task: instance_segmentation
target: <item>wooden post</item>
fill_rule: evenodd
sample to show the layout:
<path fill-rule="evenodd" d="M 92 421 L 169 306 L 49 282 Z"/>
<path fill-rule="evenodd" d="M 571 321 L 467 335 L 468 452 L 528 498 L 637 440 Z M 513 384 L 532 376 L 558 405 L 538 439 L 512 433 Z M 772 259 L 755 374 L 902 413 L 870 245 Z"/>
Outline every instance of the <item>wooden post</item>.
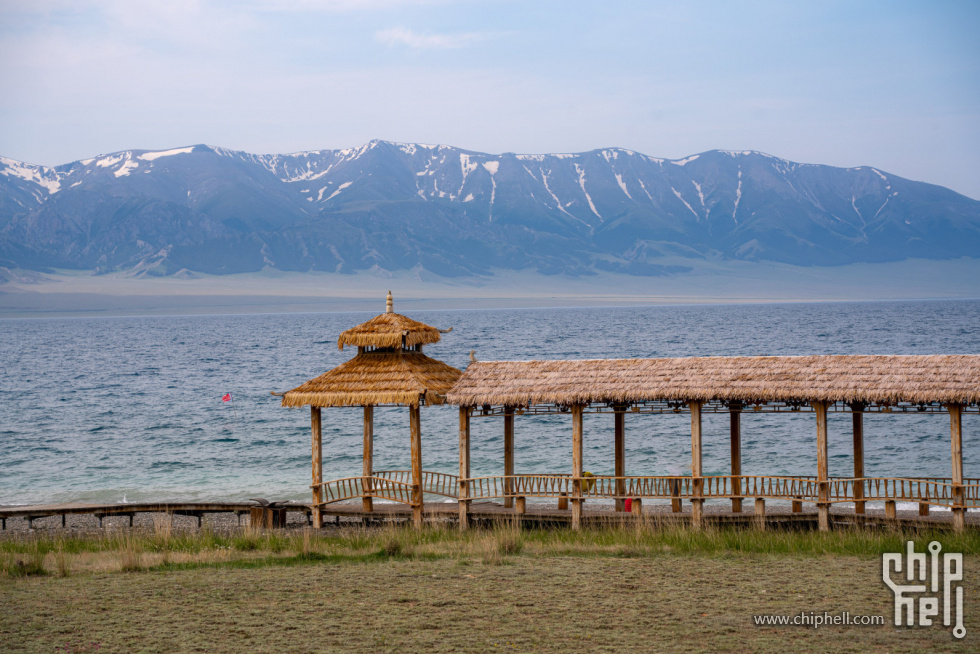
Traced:
<path fill-rule="evenodd" d="M 884 503 L 885 514 L 886 518 L 894 520 L 897 517 L 896 502 L 895 500 L 886 500 Z"/>
<path fill-rule="evenodd" d="M 625 480 L 620 478 L 625 477 L 625 405 L 617 404 L 614 408 L 614 430 L 615 452 L 614 473 L 617 478 L 616 483 L 616 489 L 615 510 L 621 513 L 624 509 Z"/>
<path fill-rule="evenodd" d="M 699 529 L 702 525 L 703 499 L 702 454 L 702 425 L 701 416 L 702 402 L 690 402 L 692 450 L 692 484 L 693 496 L 691 501 L 692 507 L 692 526 Z"/>
<path fill-rule="evenodd" d="M 638 517 L 642 516 L 642 498 L 632 498 L 631 503 L 631 514 Z"/>
<path fill-rule="evenodd" d="M 522 515 L 526 513 L 526 499 L 524 496 L 516 497 L 515 514 Z"/>
<path fill-rule="evenodd" d="M 755 523 L 758 528 L 764 531 L 766 527 L 765 512 L 766 514 L 765 502 L 765 498 L 756 498 L 755 502 L 754 517 Z"/>
<path fill-rule="evenodd" d="M 953 498 L 954 502 L 953 509 L 953 525 L 955 533 L 965 531 L 965 518 L 962 449 L 962 404 L 951 404 L 946 406 L 950 416 L 951 438 L 951 451 Z"/>
<path fill-rule="evenodd" d="M 362 474 L 364 478 L 362 482 L 362 491 L 365 495 L 362 499 L 362 510 L 369 513 L 373 511 L 373 499 L 370 495 L 373 489 L 371 477 L 373 476 L 373 406 L 369 405 L 365 405 L 363 415 L 363 459 Z"/>
<path fill-rule="evenodd" d="M 572 483 L 572 529 L 577 530 L 581 528 L 582 506 L 582 484 L 581 480 L 583 471 L 583 405 L 577 404 L 572 406 L 572 437 L 573 441 L 572 456 L 573 460 Z"/>
<path fill-rule="evenodd" d="M 422 484 L 423 480 L 421 442 L 420 405 L 409 405 L 410 413 L 411 453 L 413 524 L 417 529 L 423 526 L 423 499 Z"/>
<path fill-rule="evenodd" d="M 469 525 L 468 517 L 470 500 L 469 495 L 470 461 L 470 424 L 471 408 L 460 406 L 459 411 L 459 499 L 458 504 L 460 529 L 467 529 Z"/>
<path fill-rule="evenodd" d="M 313 520 L 317 529 L 322 527 L 321 515 L 322 489 L 322 449 L 322 440 L 321 407 L 311 406 L 312 482 L 315 487 L 312 493 L 312 502 Z"/>
<path fill-rule="evenodd" d="M 817 401 L 812 403 L 816 413 L 817 431 L 817 469 L 818 493 L 818 525 L 820 531 L 829 531 L 829 503 L 827 417 L 828 402 L 824 401 Z"/>
<path fill-rule="evenodd" d="M 918 512 L 920 516 L 927 517 L 930 515 L 930 505 L 926 502 L 920 502 L 918 508 Z"/>
<path fill-rule="evenodd" d="M 864 450 L 863 427 L 863 405 L 858 403 L 851 404 L 852 418 L 853 444 L 854 472 L 854 478 L 860 480 L 853 482 L 853 489 L 855 514 L 865 514 L 864 489 Z"/>
<path fill-rule="evenodd" d="M 509 478 L 514 475 L 514 416 L 513 407 L 504 407 L 504 414 L 504 494 L 505 492 L 504 505 L 505 508 L 512 508 L 514 504 L 513 491 L 513 480 Z"/>
<path fill-rule="evenodd" d="M 741 404 L 729 404 L 730 418 L 730 440 L 731 462 L 732 488 L 733 496 L 731 500 L 732 513 L 742 513 L 741 451 L 740 426 Z"/>

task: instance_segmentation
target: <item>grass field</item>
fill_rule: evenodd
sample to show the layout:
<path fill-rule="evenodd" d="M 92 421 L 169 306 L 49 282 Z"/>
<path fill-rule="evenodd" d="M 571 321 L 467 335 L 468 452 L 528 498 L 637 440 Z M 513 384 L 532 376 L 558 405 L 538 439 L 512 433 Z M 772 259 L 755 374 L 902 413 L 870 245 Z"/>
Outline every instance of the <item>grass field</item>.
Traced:
<path fill-rule="evenodd" d="M 913 534 L 919 551 L 934 537 L 949 551 L 965 552 L 966 639 L 957 642 L 945 627 L 901 628 L 892 627 L 893 596 L 881 580 L 881 551 L 900 551 L 908 535 L 896 532 L 788 533 L 784 532 L 599 529 L 576 533 L 564 530 L 523 532 L 504 527 L 461 535 L 449 529 L 349 529 L 325 537 L 308 532 L 169 533 L 160 530 L 71 539 L 41 538 L 0 540 L 0 642 L 4 651 L 235 651 L 396 651 L 400 652 L 511 651 L 830 651 L 977 651 L 980 633 L 980 585 L 974 581 L 980 535 Z M 797 615 L 811 612 L 885 616 L 886 626 L 756 627 L 752 618 L 759 614 Z"/>

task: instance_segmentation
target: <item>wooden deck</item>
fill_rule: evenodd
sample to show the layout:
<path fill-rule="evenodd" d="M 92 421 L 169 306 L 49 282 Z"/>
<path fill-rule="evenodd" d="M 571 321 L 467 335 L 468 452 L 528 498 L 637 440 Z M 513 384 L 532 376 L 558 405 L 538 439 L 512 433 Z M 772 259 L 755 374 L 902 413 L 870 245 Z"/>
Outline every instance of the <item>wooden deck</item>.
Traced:
<path fill-rule="evenodd" d="M 254 503 L 216 503 L 59 504 L 7 507 L 0 507 L 0 520 L 5 531 L 8 519 L 23 518 L 32 526 L 35 520 L 55 516 L 62 516 L 62 527 L 68 515 L 88 515 L 98 518 L 101 528 L 103 518 L 117 516 L 129 517 L 131 527 L 134 515 L 142 513 L 163 513 L 196 517 L 200 528 L 205 514 L 230 513 L 247 516 L 258 506 Z M 707 506 L 702 517 L 702 525 L 713 526 L 787 528 L 805 530 L 818 528 L 818 514 L 813 506 L 795 513 L 790 507 L 769 506 L 763 517 L 750 510 L 736 513 L 723 506 Z M 573 511 L 554 508 L 542 503 L 528 504 L 522 515 L 498 502 L 471 502 L 469 513 L 471 523 L 480 526 L 519 522 L 525 528 L 542 528 L 571 526 Z M 582 526 L 609 526 L 635 524 L 639 521 L 650 527 L 691 524 L 692 516 L 689 505 L 682 512 L 672 512 L 669 502 L 644 504 L 642 515 L 613 511 L 609 505 L 585 505 L 582 516 Z M 401 503 L 375 503 L 372 512 L 364 511 L 360 502 L 338 502 L 321 507 L 324 525 L 363 524 L 412 521 L 412 506 Z M 895 518 L 887 517 L 882 510 L 859 515 L 844 507 L 837 507 L 830 514 L 832 524 L 841 528 L 859 526 L 952 527 L 952 512 L 933 512 L 926 516 L 916 515 L 914 511 L 899 511 Z M 459 509 L 456 501 L 429 503 L 425 504 L 425 519 L 430 522 L 458 522 Z M 291 524 L 312 524 L 312 508 L 308 505 L 297 503 L 277 507 L 288 512 L 304 514 L 305 519 Z M 966 524 L 972 528 L 980 527 L 980 515 L 969 514 Z"/>

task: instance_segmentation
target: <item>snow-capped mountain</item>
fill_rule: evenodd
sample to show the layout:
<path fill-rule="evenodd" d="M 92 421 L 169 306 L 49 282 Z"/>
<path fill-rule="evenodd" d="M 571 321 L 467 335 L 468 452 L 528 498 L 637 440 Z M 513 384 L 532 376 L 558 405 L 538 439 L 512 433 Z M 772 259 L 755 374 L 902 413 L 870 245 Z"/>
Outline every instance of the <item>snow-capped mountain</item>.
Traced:
<path fill-rule="evenodd" d="M 941 187 L 907 180 L 872 167 L 846 169 L 792 162 L 757 152 L 711 151 L 671 161 L 617 148 L 572 154 L 487 154 L 450 147 L 375 141 L 357 148 L 278 155 L 259 155 L 202 145 L 163 151 L 129 150 L 50 168 L 0 158 L 0 266 L 26 268 L 137 269 L 163 275 L 183 268 L 218 274 L 262 269 L 352 271 L 378 266 L 390 270 L 420 267 L 446 276 L 488 273 L 493 267 L 583 274 L 603 270 L 652 275 L 678 272 L 677 258 L 720 257 L 824 265 L 923 258 L 977 257 L 980 252 L 980 202 Z"/>

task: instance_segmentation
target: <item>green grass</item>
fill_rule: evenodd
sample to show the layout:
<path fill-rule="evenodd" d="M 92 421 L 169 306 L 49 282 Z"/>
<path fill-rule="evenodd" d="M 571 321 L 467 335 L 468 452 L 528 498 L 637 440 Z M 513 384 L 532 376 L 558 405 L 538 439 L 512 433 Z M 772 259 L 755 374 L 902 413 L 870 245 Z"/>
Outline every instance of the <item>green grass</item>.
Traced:
<path fill-rule="evenodd" d="M 523 530 L 505 521 L 492 529 L 473 529 L 462 532 L 449 525 L 432 525 L 418 531 L 408 526 L 354 527 L 322 533 L 310 529 L 261 531 L 247 528 L 223 534 L 208 531 L 172 533 L 169 529 L 130 530 L 92 535 L 61 535 L 56 533 L 25 537 L 10 537 L 0 540 L 0 576 L 27 576 L 51 573 L 63 577 L 87 571 L 136 571 L 146 569 L 186 569 L 196 567 L 293 565 L 326 561 L 377 562 L 392 559 L 441 560 L 503 564 L 516 557 L 544 558 L 557 556 L 633 558 L 663 554 L 718 556 L 753 554 L 812 557 L 830 555 L 878 557 L 883 553 L 904 551 L 906 541 L 913 540 L 921 552 L 931 540 L 939 540 L 945 551 L 980 554 L 980 532 L 974 529 L 958 535 L 948 531 L 883 529 L 852 529 L 827 532 L 714 528 L 694 530 L 680 526 L 649 524 L 587 528 L 577 532 L 566 528 Z"/>

